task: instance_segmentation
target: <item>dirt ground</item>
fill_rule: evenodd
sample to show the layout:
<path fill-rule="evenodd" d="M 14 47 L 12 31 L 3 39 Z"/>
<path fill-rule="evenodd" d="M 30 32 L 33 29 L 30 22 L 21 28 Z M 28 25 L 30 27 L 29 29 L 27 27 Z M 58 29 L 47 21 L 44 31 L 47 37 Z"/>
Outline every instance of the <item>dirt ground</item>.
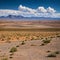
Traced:
<path fill-rule="evenodd" d="M 47 57 L 49 53 L 49 54 L 56 51 L 59 51 L 59 53 L 60 53 L 60 37 L 53 37 L 53 38 L 51 38 L 51 42 L 47 44 L 42 46 L 40 45 L 42 44 L 42 40 L 44 40 L 44 38 L 40 40 L 31 40 L 29 41 L 27 40 L 27 41 L 24 41 L 24 44 L 21 44 L 22 43 L 22 41 L 14 41 L 14 42 L 13 41 L 9 43 L 0 43 L 0 60 L 4 60 L 6 58 L 6 60 L 60 60 L 60 54 L 56 54 L 56 57 Z M 17 48 L 17 51 L 16 52 L 14 52 L 14 54 L 12 56 L 10 56 L 10 52 L 9 52 L 12 47 L 16 47 Z M 47 52 L 47 51 L 50 51 L 50 52 Z M 17 46 L 18 46 L 18 47 Z M 11 58 L 12 57 L 12 58 Z"/>
<path fill-rule="evenodd" d="M 40 21 L 12 21 L 0 20 L 0 60 L 60 60 L 60 21 L 53 21 L 55 20 L 49 21 L 51 20 L 47 21 L 42 21 L 44 20 Z"/>

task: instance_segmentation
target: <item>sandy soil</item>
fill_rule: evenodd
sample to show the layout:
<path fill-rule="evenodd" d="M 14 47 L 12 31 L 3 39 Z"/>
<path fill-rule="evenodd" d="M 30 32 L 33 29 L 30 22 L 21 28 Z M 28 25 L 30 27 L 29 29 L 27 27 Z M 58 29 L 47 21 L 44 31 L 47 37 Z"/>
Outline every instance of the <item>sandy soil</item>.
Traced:
<path fill-rule="evenodd" d="M 60 54 L 57 54 L 56 57 L 47 57 L 48 54 L 55 51 L 60 51 L 60 37 L 54 37 L 56 38 L 52 38 L 51 42 L 43 46 L 39 46 L 42 44 L 42 40 L 44 39 L 39 40 L 35 40 L 25 41 L 25 43 L 26 44 L 22 45 L 21 44 L 22 41 L 17 41 L 9 43 L 0 43 L 0 60 L 5 57 L 9 59 L 7 60 L 60 60 Z M 9 58 L 10 56 L 10 52 L 9 52 L 12 46 L 13 47 L 18 46 L 16 45 L 19 45 L 19 47 L 17 47 L 17 51 L 14 53 L 15 54 L 11 56 L 14 58 Z M 47 51 L 51 51 L 52 52 L 47 52 Z"/>
<path fill-rule="evenodd" d="M 60 21 L 53 21 L 55 20 L 51 21 L 10 21 L 0 20 L 0 60 L 60 60 L 60 25 Z M 17 51 L 13 53 L 10 52 L 10 51 L 12 47 L 16 47 Z M 50 42 L 46 44 L 46 41 L 45 44 L 43 44 L 43 40 L 47 39 L 45 38 L 49 38 L 47 40 L 51 39 Z M 53 54 L 57 56 L 55 57 L 46 57 L 50 54 Z M 30 29 L 31 30 L 27 29 L 25 30 L 23 29 L 19 29 L 21 30 L 17 29 L 17 28 L 22 28 L 20 27 L 25 28 L 32 28 Z M 16 28 L 16 29 L 10 29 L 12 30 L 8 29 L 9 28 Z M 44 28 L 44 29 L 39 29 L 38 30 L 37 28 Z M 57 51 L 58 51 L 58 54 L 54 53 Z M 4 28 L 7 28 L 7 29 L 4 30 Z M 34 29 L 32 29 L 33 28 L 35 28 L 37 29 Z M 53 28 L 53 29 L 50 28 L 54 27 Z M 23 30 L 24 32 L 21 31 Z M 45 28 L 47 28 L 46 30 Z M 57 29 L 58 27 L 59 29 Z M 59 33 L 59 37 L 58 35 Z M 24 42 L 22 41 L 24 40 Z M 23 42 L 23 45 L 22 43 Z"/>
<path fill-rule="evenodd" d="M 29 20 L 25 21 L 27 20 L 23 21 L 25 20 L 18 21 L 20 20 L 17 21 L 13 20 L 15 21 L 11 20 L 0 20 L 0 28 L 22 28 L 20 27 L 25 28 L 31 27 L 32 28 L 33 27 L 34 28 L 38 27 L 36 28 L 53 28 L 51 27 L 56 28 L 60 28 L 60 20 L 40 20 L 36 21 L 38 20 L 31 21 Z"/>

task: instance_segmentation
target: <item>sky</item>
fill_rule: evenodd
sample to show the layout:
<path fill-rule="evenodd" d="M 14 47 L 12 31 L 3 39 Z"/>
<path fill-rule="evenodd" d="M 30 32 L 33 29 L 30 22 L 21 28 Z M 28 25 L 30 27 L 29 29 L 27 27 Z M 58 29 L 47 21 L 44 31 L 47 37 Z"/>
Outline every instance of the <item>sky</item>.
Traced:
<path fill-rule="evenodd" d="M 28 16 L 29 15 L 29 16 L 40 16 L 41 17 L 42 16 L 43 17 L 44 16 L 44 17 L 47 17 L 47 16 L 49 17 L 51 17 L 51 15 L 53 15 L 53 17 L 60 17 L 60 0 L 0 0 L 0 17 L 2 15 L 2 12 L 4 16 L 7 13 L 7 14 L 11 14 L 13 13 L 19 15 L 19 12 L 21 15 Z M 12 11 L 12 13 L 9 12 Z M 55 16 L 56 13 L 56 16 Z M 15 10 L 17 10 L 15 11 Z M 20 12 L 19 11 L 20 11 Z M 53 14 L 52 14 L 53 13 Z M 49 15 L 49 16 L 48 16 Z"/>

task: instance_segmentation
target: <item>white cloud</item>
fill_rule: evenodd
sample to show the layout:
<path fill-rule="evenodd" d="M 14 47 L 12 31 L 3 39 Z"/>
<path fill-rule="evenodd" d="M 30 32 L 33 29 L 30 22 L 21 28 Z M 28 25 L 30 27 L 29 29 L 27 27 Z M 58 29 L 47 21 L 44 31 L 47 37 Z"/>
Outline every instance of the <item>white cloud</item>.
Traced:
<path fill-rule="evenodd" d="M 4 9 L 6 10 L 0 10 L 0 16 L 15 15 L 21 15 L 25 17 L 51 17 L 56 18 L 56 17 L 60 18 L 60 13 L 57 13 L 55 9 L 50 7 L 46 8 L 42 7 L 38 6 L 40 7 L 37 7 L 37 9 L 33 9 L 25 6 L 20 5 L 18 8 L 18 10 L 10 10 Z"/>
<path fill-rule="evenodd" d="M 42 7 L 44 6 L 40 6 L 36 9 L 34 9 L 24 6 L 20 5 L 19 7 L 19 11 L 24 12 L 25 16 L 29 16 L 32 17 L 30 16 L 41 17 L 60 17 L 60 13 L 58 14 L 57 14 L 55 9 L 50 7 L 46 8 Z"/>
<path fill-rule="evenodd" d="M 55 13 L 57 11 L 53 9 L 54 8 L 48 7 L 47 10 L 47 12 L 51 13 Z"/>
<path fill-rule="evenodd" d="M 18 15 L 22 12 L 14 10 L 10 10 L 4 9 L 6 10 L 0 10 L 0 16 L 6 15 L 4 16 L 13 15 Z"/>
<path fill-rule="evenodd" d="M 25 6 L 20 5 L 18 8 L 20 11 L 33 13 L 55 13 L 57 11 L 53 8 L 49 7 L 46 9 L 42 6 L 43 7 L 39 6 L 37 9 L 33 9 Z"/>
<path fill-rule="evenodd" d="M 20 11 L 27 12 L 33 13 L 37 11 L 34 9 L 33 9 L 20 5 L 18 8 Z"/>
<path fill-rule="evenodd" d="M 42 13 L 40 12 L 46 13 L 48 11 L 43 7 L 38 7 L 37 10 L 37 12 L 39 12 Z"/>

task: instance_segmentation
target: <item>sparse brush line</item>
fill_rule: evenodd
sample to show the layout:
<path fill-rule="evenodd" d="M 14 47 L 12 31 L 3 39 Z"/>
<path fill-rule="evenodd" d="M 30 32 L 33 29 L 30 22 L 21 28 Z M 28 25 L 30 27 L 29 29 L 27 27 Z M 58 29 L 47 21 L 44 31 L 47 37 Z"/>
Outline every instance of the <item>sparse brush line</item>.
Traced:
<path fill-rule="evenodd" d="M 0 28 L 0 31 L 50 31 L 48 32 L 53 31 L 60 31 L 60 28 Z"/>

